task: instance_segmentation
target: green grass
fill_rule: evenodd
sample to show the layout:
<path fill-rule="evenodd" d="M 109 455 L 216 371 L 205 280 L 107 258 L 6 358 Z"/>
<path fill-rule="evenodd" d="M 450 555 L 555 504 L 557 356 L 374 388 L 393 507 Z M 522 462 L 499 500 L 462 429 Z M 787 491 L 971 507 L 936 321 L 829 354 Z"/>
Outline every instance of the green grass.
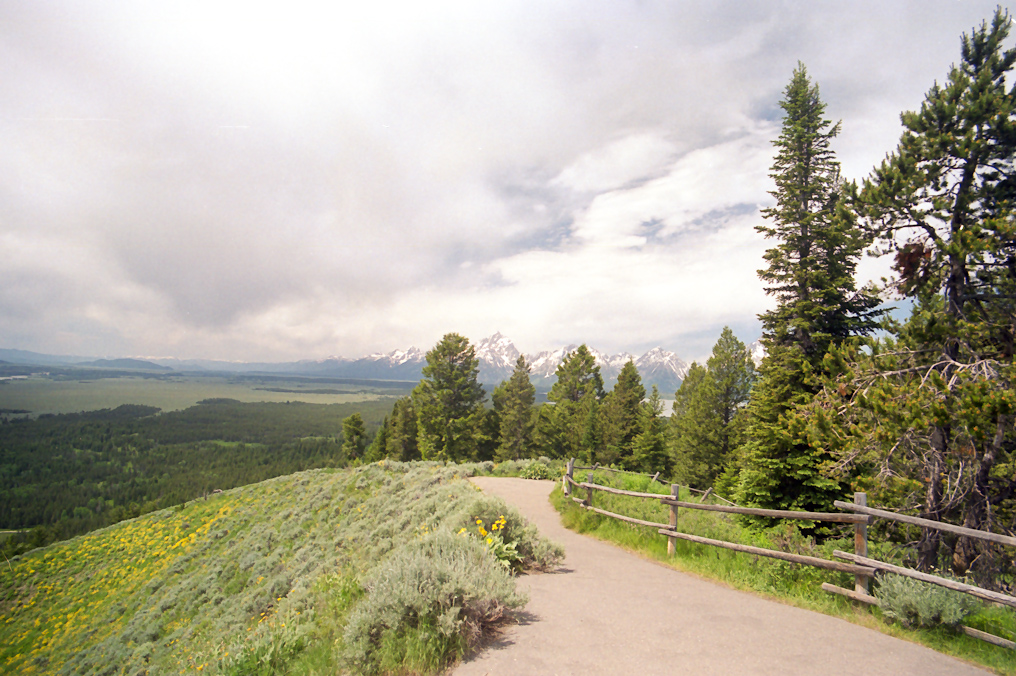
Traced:
<path fill-rule="evenodd" d="M 246 402 L 278 402 L 297 401 L 319 404 L 347 403 L 391 398 L 392 393 L 356 385 L 329 384 L 325 389 L 320 383 L 303 382 L 299 380 L 262 382 L 248 378 L 240 379 L 221 376 L 172 376 L 151 377 L 131 376 L 90 380 L 72 380 L 33 376 L 25 380 L 0 382 L 0 409 L 29 410 L 35 415 L 77 412 L 113 408 L 125 404 L 138 404 L 157 407 L 165 411 L 183 410 L 205 399 L 225 398 Z M 327 388 L 335 392 L 322 392 Z"/>
<path fill-rule="evenodd" d="M 780 602 L 838 617 L 903 639 L 912 641 L 1003 674 L 1016 674 L 1016 651 L 994 646 L 946 628 L 910 629 L 885 621 L 878 610 L 820 590 L 822 581 L 853 590 L 853 577 L 849 575 L 679 540 L 674 558 L 667 556 L 667 539 L 651 528 L 632 525 L 585 510 L 564 495 L 559 484 L 550 497 L 561 514 L 566 527 L 619 545 L 641 555 L 681 570 L 742 590 L 754 592 Z M 843 528 L 843 537 L 817 544 L 800 534 L 791 522 L 761 532 L 747 529 L 737 519 L 719 513 L 679 508 L 678 528 L 683 532 L 710 538 L 832 559 L 832 550 L 853 551 L 853 536 L 849 526 Z M 649 521 L 667 523 L 670 509 L 654 500 L 613 495 L 596 490 L 593 500 L 594 507 Z M 1016 634 L 1016 615 L 1011 608 L 985 607 L 965 621 L 968 625 L 1012 640 Z M 596 483 L 642 492 L 669 494 L 669 486 L 650 484 L 648 477 L 598 471 L 594 474 Z M 870 548 L 873 558 L 891 559 L 891 551 L 872 542 Z M 681 500 L 699 501 L 683 489 Z M 576 481 L 586 481 L 587 471 L 576 472 Z M 585 489 L 575 489 L 574 495 L 585 499 Z"/>
<path fill-rule="evenodd" d="M 434 463 L 378 463 L 350 470 L 310 470 L 240 488 L 138 518 L 24 554 L 0 565 L 0 672 L 17 674 L 254 673 L 334 674 L 346 664 L 344 634 L 347 618 L 369 591 L 370 573 L 391 555 L 426 541 L 430 533 L 455 533 L 478 516 L 511 510 L 462 479 L 475 468 Z M 420 635 L 402 647 L 419 644 Z M 388 655 L 399 646 L 388 645 Z"/>

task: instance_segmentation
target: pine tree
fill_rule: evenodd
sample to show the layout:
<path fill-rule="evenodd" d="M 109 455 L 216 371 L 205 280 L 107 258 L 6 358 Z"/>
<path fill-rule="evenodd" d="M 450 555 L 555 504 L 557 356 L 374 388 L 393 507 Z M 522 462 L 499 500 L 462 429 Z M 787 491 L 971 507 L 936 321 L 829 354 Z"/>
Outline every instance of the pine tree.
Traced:
<path fill-rule="evenodd" d="M 376 462 L 387 456 L 387 442 L 390 425 L 389 417 L 385 416 L 382 421 L 381 425 L 373 439 L 364 454 L 363 458 L 364 462 Z"/>
<path fill-rule="evenodd" d="M 593 450 L 585 446 L 583 441 L 588 439 L 586 432 L 590 422 L 597 418 L 589 412 L 598 406 L 604 395 L 600 371 L 587 347 L 583 343 L 573 352 L 567 353 L 556 371 L 557 379 L 548 394 L 548 399 L 555 404 L 549 414 L 553 430 L 544 435 L 545 438 L 554 438 L 558 446 L 557 457 L 581 457 L 591 462 L 597 461 L 592 454 Z"/>
<path fill-rule="evenodd" d="M 366 446 L 366 431 L 364 421 L 360 413 L 355 413 L 342 420 L 343 441 L 342 450 L 350 460 L 360 458 Z"/>
<path fill-rule="evenodd" d="M 642 402 L 647 394 L 636 366 L 630 359 L 623 367 L 613 388 L 605 397 L 602 409 L 602 442 L 606 448 L 610 461 L 616 461 L 623 467 L 629 467 L 632 461 L 634 439 L 641 431 Z"/>
<path fill-rule="evenodd" d="M 715 425 L 716 421 L 710 401 L 709 393 L 708 372 L 705 367 L 693 361 L 676 392 L 669 423 L 672 453 L 674 464 L 675 479 L 679 482 L 701 488 L 709 471 L 709 459 L 713 456 L 716 445 Z"/>
<path fill-rule="evenodd" d="M 467 339 L 457 334 L 449 333 L 426 355 L 427 364 L 422 370 L 424 377 L 412 394 L 418 422 L 418 444 L 423 459 L 460 461 L 475 458 L 479 427 L 484 413 L 483 402 L 486 395 L 478 380 L 478 363 L 474 349 Z"/>
<path fill-rule="evenodd" d="M 840 132 L 840 125 L 824 118 L 825 105 L 820 99 L 818 86 L 811 83 L 803 64 L 797 66 L 780 105 L 785 112 L 781 135 L 773 144 L 778 149 L 770 175 L 777 187 L 770 193 L 776 200 L 776 206 L 762 210 L 762 215 L 772 223 L 756 225 L 756 230 L 777 243 L 764 254 L 769 267 L 759 271 L 759 276 L 766 284 L 766 293 L 777 298 L 778 308 L 760 315 L 767 353 L 782 347 L 795 347 L 814 365 L 818 364 L 833 341 L 872 330 L 875 326 L 875 309 L 880 302 L 873 290 L 855 291 L 854 270 L 868 241 L 845 202 L 839 164 L 829 144 Z"/>
<path fill-rule="evenodd" d="M 770 176 L 774 179 L 776 205 L 761 212 L 769 222 L 756 229 L 777 243 L 764 256 L 769 266 L 758 274 L 778 303 L 775 309 L 760 315 L 766 354 L 761 367 L 761 377 L 749 409 L 750 427 L 738 489 L 738 500 L 745 504 L 772 508 L 822 510 L 843 493 L 843 486 L 820 471 L 827 455 L 809 445 L 802 410 L 821 388 L 817 372 L 828 349 L 850 336 L 872 330 L 879 301 L 873 289 L 855 290 L 853 275 L 866 241 L 846 203 L 838 163 L 830 146 L 840 127 L 824 117 L 825 109 L 817 85 L 812 84 L 802 63 L 797 65 L 780 106 L 786 111 L 780 137 L 773 143 L 777 150 Z"/>
<path fill-rule="evenodd" d="M 592 392 L 597 399 L 602 399 L 604 395 L 602 377 L 593 357 L 586 345 L 582 344 L 575 351 L 567 353 L 555 371 L 556 381 L 548 394 L 548 400 L 558 403 L 567 402 L 577 403 L 588 393 Z"/>
<path fill-rule="evenodd" d="M 633 470 L 648 473 L 660 472 L 663 476 L 669 476 L 673 465 L 671 456 L 667 451 L 665 434 L 666 424 L 662 417 L 663 406 L 657 385 L 653 385 L 649 399 L 640 405 L 640 430 L 633 440 L 632 447 L 633 451 L 629 465 Z"/>
<path fill-rule="evenodd" d="M 499 430 L 500 442 L 497 449 L 496 458 L 499 462 L 506 460 L 516 460 L 530 456 L 534 421 L 535 389 L 530 380 L 530 367 L 524 356 L 519 355 L 512 376 L 496 388 L 492 396 L 494 407 L 499 416 Z"/>
<path fill-rule="evenodd" d="M 743 442 L 746 413 L 745 407 L 756 377 L 754 366 L 749 352 L 728 327 L 724 327 L 705 368 L 693 363 L 676 395 L 671 424 L 675 460 L 678 480 L 703 488 L 711 486 L 734 452 Z"/>
<path fill-rule="evenodd" d="M 390 459 L 403 462 L 421 459 L 417 442 L 418 430 L 418 422 L 411 397 L 403 397 L 396 401 L 390 414 L 386 436 L 386 454 Z"/>
<path fill-rule="evenodd" d="M 855 357 L 849 390 L 863 392 L 867 382 L 876 389 L 853 398 L 850 407 L 862 420 L 877 415 L 880 425 L 872 434 L 879 454 L 866 456 L 881 468 L 919 481 L 923 488 L 904 501 L 906 507 L 918 506 L 925 518 L 959 520 L 968 528 L 987 529 L 999 515 L 1001 505 L 1016 489 L 1011 467 L 1016 441 L 1013 422 L 1016 411 L 1016 349 L 1016 231 L 1013 207 L 1016 190 L 1016 89 L 1006 83 L 1016 64 L 1016 50 L 1004 47 L 1012 28 L 1012 18 L 999 8 L 992 19 L 962 38 L 960 63 L 953 66 L 945 83 L 932 86 L 919 110 L 900 115 L 905 129 L 898 146 L 864 184 L 859 200 L 882 251 L 896 253 L 896 291 L 915 300 L 913 317 L 904 324 L 888 324 L 895 338 Z M 971 539 L 959 538 L 952 553 L 955 573 L 964 575 L 976 559 L 982 570 L 993 562 Z M 919 545 L 919 565 L 931 568 L 939 563 L 940 532 L 926 528 Z"/>

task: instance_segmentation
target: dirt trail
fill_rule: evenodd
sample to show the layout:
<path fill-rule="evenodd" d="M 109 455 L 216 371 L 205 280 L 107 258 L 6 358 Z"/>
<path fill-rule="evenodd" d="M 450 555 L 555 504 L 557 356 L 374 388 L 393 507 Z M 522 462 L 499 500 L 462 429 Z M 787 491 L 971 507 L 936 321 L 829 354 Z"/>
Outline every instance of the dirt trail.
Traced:
<path fill-rule="evenodd" d="M 515 506 L 548 537 L 564 545 L 567 558 L 556 572 L 521 577 L 520 585 L 531 597 L 520 622 L 475 658 L 458 665 L 453 676 L 579 675 L 602 674 L 750 674 L 842 676 L 851 673 L 893 676 L 912 674 L 922 676 L 990 673 L 930 650 L 844 621 L 735 591 L 642 559 L 619 548 L 566 530 L 547 499 L 554 482 L 477 476 L 473 482 Z"/>

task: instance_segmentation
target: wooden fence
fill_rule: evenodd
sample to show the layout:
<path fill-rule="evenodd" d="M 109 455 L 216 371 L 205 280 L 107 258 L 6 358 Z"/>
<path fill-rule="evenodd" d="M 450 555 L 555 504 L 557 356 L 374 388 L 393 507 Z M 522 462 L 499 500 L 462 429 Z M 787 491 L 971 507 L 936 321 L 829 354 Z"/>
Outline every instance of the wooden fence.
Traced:
<path fill-rule="evenodd" d="M 853 503 L 835 501 L 833 505 L 845 512 L 807 512 L 739 507 L 728 501 L 727 505 L 705 504 L 710 491 L 703 491 L 702 503 L 679 500 L 679 484 L 670 484 L 670 496 L 623 490 L 594 483 L 594 476 L 591 470 L 585 482 L 574 481 L 575 469 L 601 470 L 612 468 L 576 466 L 571 458 L 562 483 L 565 494 L 571 496 L 573 489 L 584 489 L 586 498 L 572 497 L 573 501 L 596 513 L 640 526 L 657 528 L 658 533 L 668 538 L 668 555 L 674 556 L 678 539 L 855 575 L 854 591 L 826 583 L 822 583 L 822 589 L 871 605 L 878 605 L 878 600 L 870 594 L 870 582 L 876 571 L 890 572 L 969 594 L 987 601 L 1016 608 L 1016 597 L 868 558 L 867 543 L 867 527 L 878 517 L 941 530 L 964 536 L 1016 547 L 1016 538 L 867 507 L 865 492 L 856 492 Z M 711 539 L 677 531 L 680 508 L 785 519 L 854 524 L 854 553 L 834 551 L 834 556 L 848 563 Z M 592 500 L 595 490 L 637 498 L 658 500 L 671 508 L 667 524 L 637 519 L 595 507 Z M 969 635 L 1007 648 L 1016 649 L 1015 642 L 967 627 L 962 628 Z"/>

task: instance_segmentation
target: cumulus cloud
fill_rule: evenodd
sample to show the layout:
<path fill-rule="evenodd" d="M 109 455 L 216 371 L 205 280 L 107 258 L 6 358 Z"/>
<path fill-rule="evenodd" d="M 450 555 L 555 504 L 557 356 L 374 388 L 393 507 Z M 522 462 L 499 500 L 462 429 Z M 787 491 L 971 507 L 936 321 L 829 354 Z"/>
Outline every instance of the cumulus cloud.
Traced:
<path fill-rule="evenodd" d="M 341 3 L 181 2 L 9 3 L 0 4 L 0 55 L 7 76 L 0 97 L 0 282 L 0 345 L 41 351 L 278 360 L 429 345 L 451 329 L 478 339 L 499 329 L 530 351 L 583 340 L 605 349 L 635 350 L 660 344 L 693 358 L 706 352 L 724 323 L 740 326 L 749 341 L 768 302 L 755 275 L 766 243 L 753 231 L 769 189 L 770 140 L 778 133 L 781 92 L 798 60 L 806 63 L 844 131 L 837 144 L 847 177 L 860 177 L 896 143 L 899 111 L 918 106 L 924 92 L 958 56 L 959 35 L 993 12 L 993 3 L 926 2 L 833 4 L 533 2 Z M 880 276 L 878 264 L 865 264 L 864 275 Z"/>

